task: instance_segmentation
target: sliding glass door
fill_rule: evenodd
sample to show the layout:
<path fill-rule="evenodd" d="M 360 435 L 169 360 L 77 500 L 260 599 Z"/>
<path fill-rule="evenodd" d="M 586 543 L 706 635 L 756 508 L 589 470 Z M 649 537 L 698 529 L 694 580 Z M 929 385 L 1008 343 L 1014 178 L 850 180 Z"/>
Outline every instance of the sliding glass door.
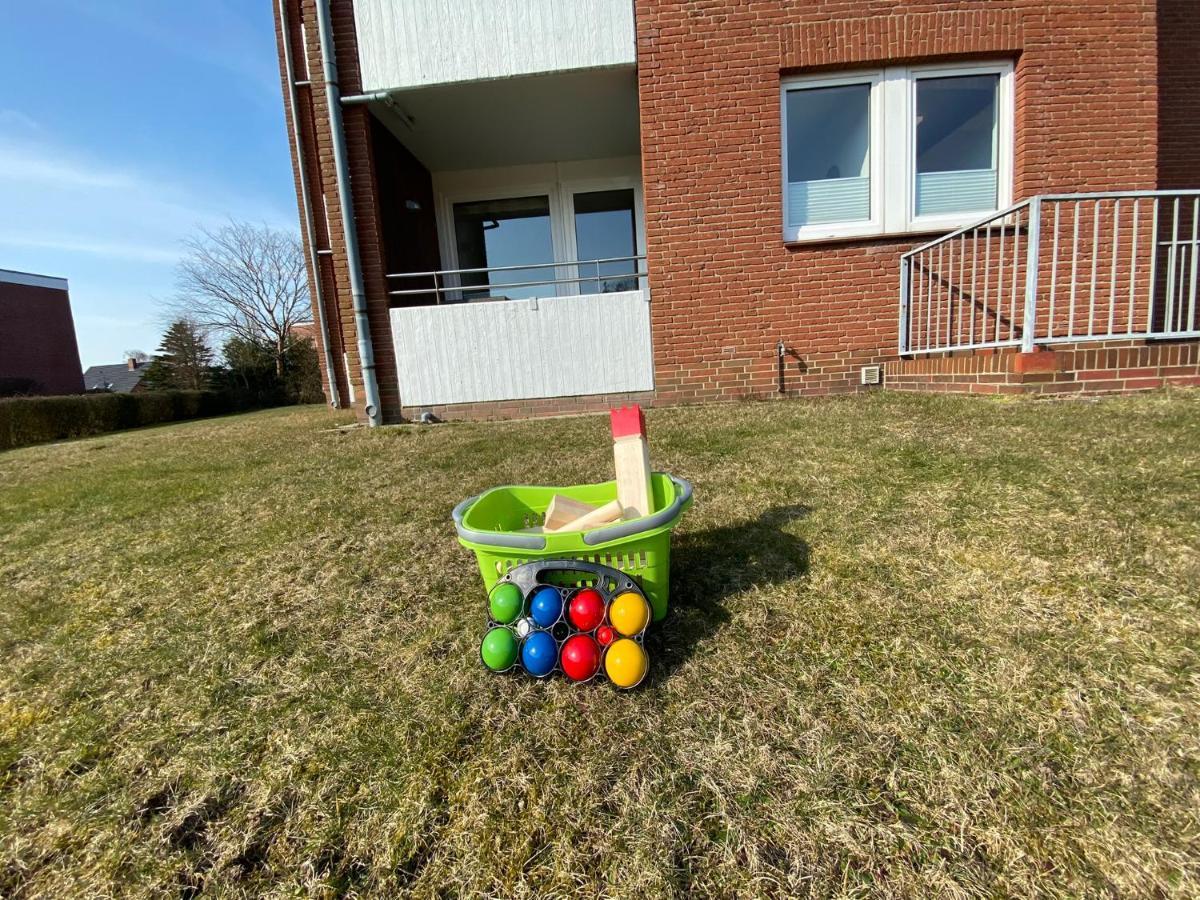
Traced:
<path fill-rule="evenodd" d="M 440 194 L 438 217 L 443 261 L 447 270 L 444 285 L 452 290 L 442 298 L 447 302 L 577 296 L 632 291 L 641 288 L 643 268 L 636 258 L 641 251 L 641 203 L 636 175 L 516 182 L 507 191 L 503 182 L 465 185 Z"/>
<path fill-rule="evenodd" d="M 554 261 L 549 197 L 543 195 L 453 204 L 454 230 L 459 269 L 492 269 L 487 272 L 464 272 L 460 277 L 464 299 L 524 299 L 546 295 L 546 288 L 528 284 L 555 280 L 554 266 L 511 269 L 503 268 L 514 266 L 533 266 Z"/>
<path fill-rule="evenodd" d="M 574 234 L 580 294 L 609 293 L 637 289 L 637 248 L 635 191 L 631 188 L 617 189 L 574 193 L 572 197 Z"/>

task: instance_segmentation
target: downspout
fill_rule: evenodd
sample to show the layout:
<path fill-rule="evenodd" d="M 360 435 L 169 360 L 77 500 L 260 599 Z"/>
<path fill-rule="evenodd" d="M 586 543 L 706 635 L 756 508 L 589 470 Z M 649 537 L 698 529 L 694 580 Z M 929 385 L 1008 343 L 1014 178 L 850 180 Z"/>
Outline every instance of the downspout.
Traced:
<path fill-rule="evenodd" d="M 317 318 L 329 391 L 329 402 L 332 407 L 340 408 L 341 404 L 326 318 L 320 263 L 312 214 L 311 196 L 303 154 L 300 126 L 297 113 L 298 102 L 287 9 L 287 0 L 278 0 L 289 107 L 291 113 L 293 146 L 298 169 L 303 223 L 309 251 Z"/>
<path fill-rule="evenodd" d="M 364 411 L 371 427 L 381 424 L 380 396 L 376 379 L 374 355 L 366 303 L 364 284 L 358 248 L 341 110 L 340 93 L 332 37 L 329 0 L 317 0 L 316 9 L 323 74 L 330 125 L 332 152 L 335 165 L 335 176 L 338 193 L 355 321 L 356 333 L 365 397 Z"/>

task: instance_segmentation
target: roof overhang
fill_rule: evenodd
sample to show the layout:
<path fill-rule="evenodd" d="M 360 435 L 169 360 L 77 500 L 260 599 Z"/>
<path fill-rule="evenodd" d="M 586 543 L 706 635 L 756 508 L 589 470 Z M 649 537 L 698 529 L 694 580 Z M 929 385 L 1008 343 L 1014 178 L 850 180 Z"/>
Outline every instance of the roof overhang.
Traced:
<path fill-rule="evenodd" d="M 636 155 L 640 152 L 636 67 L 629 65 L 430 86 L 389 92 L 369 104 L 374 113 L 431 172 Z"/>
<path fill-rule="evenodd" d="M 66 292 L 68 288 L 68 282 L 65 278 L 28 273 L 11 270 L 0 269 L 0 283 L 5 283 L 44 288 Z"/>

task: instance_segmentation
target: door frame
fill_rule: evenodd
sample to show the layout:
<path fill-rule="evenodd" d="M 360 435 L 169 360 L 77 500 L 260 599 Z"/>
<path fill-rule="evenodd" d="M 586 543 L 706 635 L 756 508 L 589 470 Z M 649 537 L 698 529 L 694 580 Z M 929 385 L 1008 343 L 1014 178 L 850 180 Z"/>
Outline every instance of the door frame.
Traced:
<path fill-rule="evenodd" d="M 640 179 L 633 176 L 612 176 L 599 178 L 576 178 L 560 182 L 564 212 L 566 239 L 565 247 L 571 252 L 568 261 L 578 261 L 578 251 L 573 200 L 575 194 L 628 189 L 633 189 L 634 253 L 638 256 L 645 256 L 643 199 Z M 568 266 L 574 273 L 565 277 L 579 278 L 578 266 Z M 646 290 L 646 276 L 641 276 L 638 280 L 640 289 Z"/>
<path fill-rule="evenodd" d="M 577 251 L 573 202 L 574 193 L 633 188 L 636 255 L 645 256 L 644 200 L 640 172 L 640 160 L 636 156 L 613 159 L 576 161 L 434 174 L 435 214 L 441 258 L 445 269 L 460 269 L 454 225 L 453 206 L 458 203 L 547 195 L 549 203 L 552 252 L 555 258 L 546 262 L 555 266 L 556 279 L 578 278 L 578 267 L 568 264 L 576 261 Z M 578 292 L 577 286 L 558 284 L 552 296 L 572 296 Z M 455 275 L 446 278 L 448 287 L 461 287 L 459 277 Z M 645 293 L 649 281 L 643 276 L 638 284 Z"/>

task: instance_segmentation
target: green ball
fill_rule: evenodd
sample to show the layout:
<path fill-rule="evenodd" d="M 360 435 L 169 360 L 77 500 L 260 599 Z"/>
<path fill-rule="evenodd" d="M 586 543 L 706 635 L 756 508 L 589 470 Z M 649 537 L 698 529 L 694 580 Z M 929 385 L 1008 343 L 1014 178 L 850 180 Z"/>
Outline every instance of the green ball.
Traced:
<path fill-rule="evenodd" d="M 505 582 L 495 587 L 489 598 L 489 608 L 492 619 L 497 622 L 505 624 L 513 622 L 522 613 L 523 597 L 519 588 L 511 582 Z"/>
<path fill-rule="evenodd" d="M 487 667 L 494 671 L 502 671 L 512 666 L 516 660 L 518 651 L 517 639 L 510 629 L 498 626 L 489 630 L 483 640 L 480 651 L 482 660 Z"/>

